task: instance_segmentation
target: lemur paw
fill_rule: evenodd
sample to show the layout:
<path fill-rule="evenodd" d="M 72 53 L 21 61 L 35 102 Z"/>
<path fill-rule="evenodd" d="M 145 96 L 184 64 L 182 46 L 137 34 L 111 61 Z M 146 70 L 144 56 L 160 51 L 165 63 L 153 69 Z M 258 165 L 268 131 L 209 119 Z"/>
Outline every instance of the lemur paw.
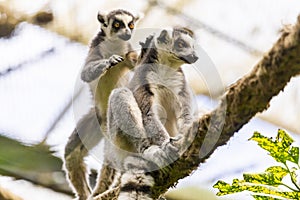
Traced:
<path fill-rule="evenodd" d="M 180 150 L 178 146 L 176 145 L 175 145 L 177 141 L 181 140 L 182 137 L 180 136 L 176 136 L 178 137 L 173 137 L 168 140 L 170 141 L 167 141 L 162 144 L 162 148 L 166 155 L 168 162 L 173 162 L 178 159 L 179 155 L 179 150 Z"/>
<path fill-rule="evenodd" d="M 164 167 L 175 161 L 179 156 L 179 149 L 171 143 L 173 142 L 171 141 L 167 141 L 160 146 L 154 145 L 151 146 L 144 151 L 144 157 L 145 159 L 154 163 L 160 168 Z"/>
<path fill-rule="evenodd" d="M 112 55 L 109 59 L 109 67 L 111 67 L 119 63 L 120 61 L 121 63 L 124 59 L 124 58 L 118 55 Z"/>
<path fill-rule="evenodd" d="M 195 138 L 196 131 L 194 131 L 198 129 L 198 122 L 194 122 L 190 124 L 185 126 L 179 131 L 179 135 L 180 137 L 176 140 L 171 141 L 173 145 L 177 147 L 179 150 L 179 154 L 182 154 L 191 144 Z"/>

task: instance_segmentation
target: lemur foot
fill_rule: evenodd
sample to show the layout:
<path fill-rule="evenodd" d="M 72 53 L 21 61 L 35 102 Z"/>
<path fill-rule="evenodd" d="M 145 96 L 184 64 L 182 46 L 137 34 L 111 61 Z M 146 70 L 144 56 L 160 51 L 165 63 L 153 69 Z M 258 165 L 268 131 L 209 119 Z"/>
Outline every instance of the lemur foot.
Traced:
<path fill-rule="evenodd" d="M 173 143 L 174 142 L 170 140 L 162 144 L 162 146 L 153 145 L 146 149 L 144 152 L 143 156 L 145 159 L 154 163 L 161 169 L 161 168 L 165 168 L 167 166 L 171 163 L 175 161 L 179 156 L 179 149 L 171 143 Z"/>
<path fill-rule="evenodd" d="M 180 134 L 179 136 L 173 137 L 170 138 L 169 141 L 167 141 L 162 144 L 162 148 L 165 153 L 165 154 L 167 158 L 168 162 L 173 162 L 178 159 L 179 155 L 179 153 L 180 147 L 176 146 L 176 143 L 182 139 L 182 137 Z"/>
<path fill-rule="evenodd" d="M 180 155 L 186 151 L 186 150 L 191 144 L 195 138 L 196 131 L 194 130 L 197 130 L 199 125 L 197 121 L 195 122 L 194 122 L 181 128 L 180 133 L 180 138 L 177 139 L 179 140 L 174 140 L 172 143 L 174 146 L 178 148 L 179 152 L 178 152 Z"/>

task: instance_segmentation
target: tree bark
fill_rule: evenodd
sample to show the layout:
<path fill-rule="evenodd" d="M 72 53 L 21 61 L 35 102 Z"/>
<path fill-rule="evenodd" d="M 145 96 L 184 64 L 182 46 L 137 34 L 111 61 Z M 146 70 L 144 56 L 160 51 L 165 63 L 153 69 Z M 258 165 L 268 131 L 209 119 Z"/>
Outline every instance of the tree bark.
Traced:
<path fill-rule="evenodd" d="M 169 187 L 176 185 L 177 181 L 187 176 L 209 157 L 220 146 L 226 144 L 233 135 L 257 113 L 263 111 L 268 108 L 270 100 L 280 92 L 292 78 L 300 73 L 300 17 L 299 15 L 296 25 L 283 31 L 282 35 L 271 49 L 253 69 L 250 73 L 246 75 L 230 87 L 221 99 L 221 103 L 216 109 L 200 118 L 190 129 L 195 135 L 193 142 L 178 160 L 171 164 L 168 168 L 168 173 L 164 173 L 162 170 L 151 172 L 155 179 L 155 185 L 152 189 L 152 197 L 155 199 L 166 192 Z"/>

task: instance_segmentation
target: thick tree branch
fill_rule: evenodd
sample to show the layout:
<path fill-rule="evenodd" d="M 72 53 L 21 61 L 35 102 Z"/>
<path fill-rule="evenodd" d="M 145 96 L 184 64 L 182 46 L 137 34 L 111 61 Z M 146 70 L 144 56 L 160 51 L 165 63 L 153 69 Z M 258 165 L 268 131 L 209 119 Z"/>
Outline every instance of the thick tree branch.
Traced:
<path fill-rule="evenodd" d="M 290 29 L 283 32 L 282 35 L 272 48 L 254 68 L 251 72 L 239 80 L 229 88 L 223 97 L 219 106 L 212 112 L 201 117 L 194 125 L 191 129 L 195 134 L 194 140 L 185 153 L 175 162 L 170 167 L 168 173 L 163 173 L 163 170 L 152 172 L 152 174 L 155 178 L 155 185 L 152 189 L 153 198 L 155 199 L 160 195 L 167 191 L 168 188 L 175 185 L 179 179 L 186 177 L 202 163 L 220 146 L 226 144 L 231 137 L 258 112 L 261 112 L 268 108 L 270 100 L 280 92 L 290 80 L 294 76 L 300 73 L 300 17 L 299 15 L 296 25 Z"/>

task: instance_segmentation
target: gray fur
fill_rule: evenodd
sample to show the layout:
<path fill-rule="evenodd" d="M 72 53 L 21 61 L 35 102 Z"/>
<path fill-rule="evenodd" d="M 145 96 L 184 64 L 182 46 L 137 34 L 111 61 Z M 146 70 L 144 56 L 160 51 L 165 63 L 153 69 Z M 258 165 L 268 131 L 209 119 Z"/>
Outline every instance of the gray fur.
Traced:
<path fill-rule="evenodd" d="M 108 119 L 108 128 L 107 155 L 111 165 L 123 172 L 121 180 L 119 200 L 133 200 L 152 199 L 150 190 L 154 183 L 153 177 L 147 175 L 147 171 L 164 167 L 179 157 L 178 153 L 180 146 L 174 146 L 173 141 L 178 142 L 179 138 L 173 138 L 183 134 L 187 127 L 191 126 L 194 113 L 192 108 L 191 95 L 189 90 L 183 73 L 179 66 L 185 63 L 194 63 L 197 59 L 192 42 L 191 35 L 183 31 L 185 29 L 174 29 L 172 36 L 167 31 L 163 31 L 158 38 L 152 39 L 147 38 L 146 43 L 142 43 L 143 46 L 140 65 L 137 68 L 128 88 L 119 88 L 114 90 L 109 98 Z M 184 40 L 188 43 L 186 48 L 181 49 L 173 47 L 178 39 Z M 101 195 L 96 199 L 101 199 Z"/>
<path fill-rule="evenodd" d="M 73 190 L 77 193 L 78 198 L 81 200 L 87 199 L 89 195 L 91 190 L 87 181 L 87 175 L 86 170 L 87 172 L 86 166 L 83 160 L 84 157 L 87 156 L 88 152 L 87 148 L 93 148 L 102 137 L 102 136 L 98 120 L 97 121 L 95 110 L 91 108 L 91 111 L 80 120 L 76 128 L 71 135 L 65 148 L 65 152 L 64 159 L 65 162 L 64 167 L 67 173 L 67 177 Z M 90 146 L 85 146 L 84 144 L 88 144 Z M 89 133 L 87 134 L 79 134 L 80 133 Z"/>
<path fill-rule="evenodd" d="M 71 135 L 65 149 L 65 156 L 64 164 L 68 179 L 76 196 L 81 200 L 86 200 L 91 192 L 87 179 L 87 173 L 86 166 L 83 159 L 88 155 L 88 150 L 96 146 L 106 133 L 106 114 L 108 98 L 113 89 L 124 84 L 119 79 L 135 66 L 136 58 L 136 54 L 127 40 L 130 38 L 132 30 L 126 27 L 117 31 L 112 31 L 112 21 L 117 14 L 119 19 L 137 21 L 139 17 L 135 17 L 130 13 L 124 10 L 115 10 L 106 15 L 99 13 L 97 17 L 101 25 L 101 29 L 97 35 L 92 41 L 81 75 L 82 80 L 89 83 L 93 98 L 95 100 L 93 109 L 79 121 L 75 129 Z M 97 183 L 95 191 L 100 193 L 109 188 L 105 186 L 101 183 Z M 113 169 L 103 167 L 102 177 L 105 174 L 114 174 Z M 114 179 L 114 177 L 107 177 L 107 179 Z M 124 34 L 126 37 L 124 40 Z"/>

